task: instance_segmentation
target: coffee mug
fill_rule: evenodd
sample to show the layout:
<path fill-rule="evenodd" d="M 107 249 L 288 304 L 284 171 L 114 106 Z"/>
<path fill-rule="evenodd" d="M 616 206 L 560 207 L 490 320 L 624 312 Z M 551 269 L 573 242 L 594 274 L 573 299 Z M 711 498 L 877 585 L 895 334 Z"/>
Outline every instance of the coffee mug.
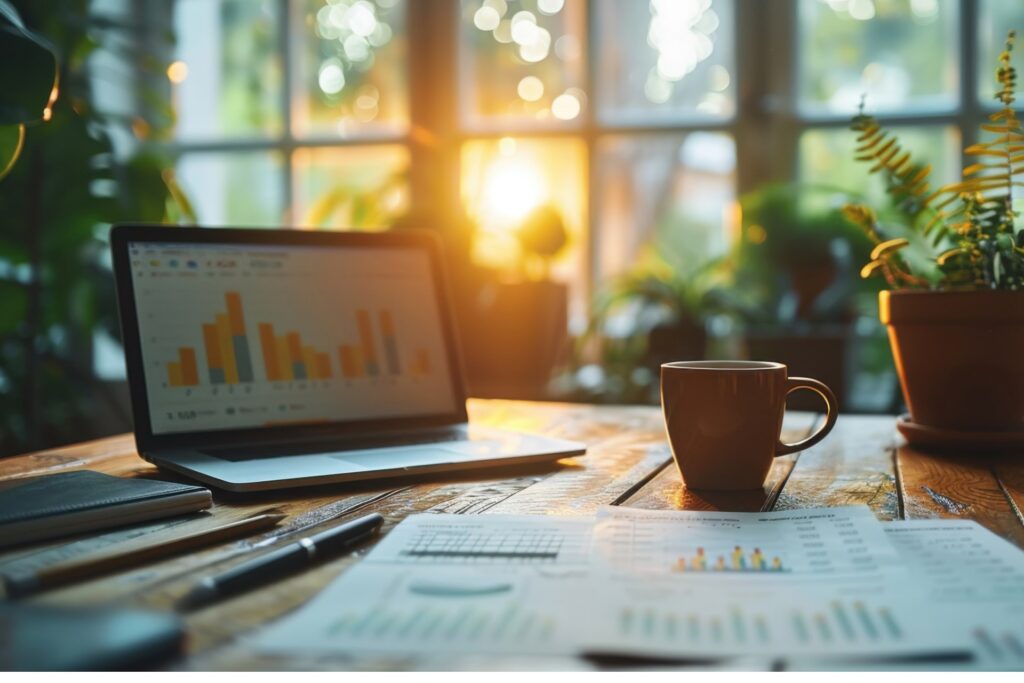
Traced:
<path fill-rule="evenodd" d="M 826 385 L 815 379 L 788 376 L 787 367 L 781 363 L 754 361 L 685 361 L 662 364 L 661 369 L 661 397 L 667 433 L 674 459 L 687 487 L 692 489 L 721 490 L 755 489 L 763 486 L 774 457 L 806 449 L 818 443 L 832 430 L 837 418 L 837 402 L 833 393 Z M 825 401 L 827 412 L 825 423 L 810 437 L 792 444 L 782 443 L 780 437 L 787 395 L 801 389 L 814 391 Z"/>

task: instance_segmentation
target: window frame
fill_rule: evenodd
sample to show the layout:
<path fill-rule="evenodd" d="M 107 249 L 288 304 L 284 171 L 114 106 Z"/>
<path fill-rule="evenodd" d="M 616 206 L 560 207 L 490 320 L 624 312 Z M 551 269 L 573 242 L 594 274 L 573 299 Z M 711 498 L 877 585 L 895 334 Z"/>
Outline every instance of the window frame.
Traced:
<path fill-rule="evenodd" d="M 685 119 L 621 125 L 601 123 L 592 104 L 584 108 L 579 125 L 537 128 L 527 122 L 488 127 L 467 127 L 461 122 L 463 45 L 460 36 L 462 16 L 459 0 L 407 0 L 409 109 L 409 126 L 404 134 L 357 135 L 350 137 L 295 137 L 292 130 L 291 99 L 293 89 L 294 41 L 300 40 L 299 5 L 288 0 L 275 0 L 281 19 L 277 28 L 282 72 L 282 133 L 262 139 L 174 141 L 160 145 L 174 160 L 191 153 L 280 152 L 286 225 L 296 226 L 294 152 L 299 149 L 401 144 L 409 150 L 410 211 L 417 216 L 429 216 L 442 233 L 466 228 L 462 216 L 459 160 L 462 146 L 469 141 L 507 138 L 534 139 L 558 137 L 581 139 L 586 149 L 587 193 L 583 231 L 587 241 L 582 260 L 583 291 L 593 295 L 596 285 L 594 268 L 600 249 L 600 236 L 594 230 L 598 208 L 594 184 L 598 178 L 597 149 L 602 137 L 712 131 L 731 134 L 736 148 L 736 194 L 737 198 L 768 182 L 799 180 L 799 139 L 805 131 L 844 128 L 850 123 L 847 115 L 801 113 L 797 96 L 800 30 L 799 0 L 734 0 L 736 109 L 733 117 L 721 120 Z M 991 111 L 977 97 L 978 26 L 981 7 L 975 0 L 957 0 L 959 15 L 958 39 L 959 79 L 957 106 L 946 111 L 915 111 L 879 114 L 882 125 L 951 126 L 958 130 L 964 147 L 977 141 L 978 128 Z M 583 0 L 586 20 L 583 50 L 587 60 L 581 87 L 595 103 L 596 63 L 596 19 L 591 0 Z M 454 235 L 454 239 L 468 239 L 468 235 Z"/>

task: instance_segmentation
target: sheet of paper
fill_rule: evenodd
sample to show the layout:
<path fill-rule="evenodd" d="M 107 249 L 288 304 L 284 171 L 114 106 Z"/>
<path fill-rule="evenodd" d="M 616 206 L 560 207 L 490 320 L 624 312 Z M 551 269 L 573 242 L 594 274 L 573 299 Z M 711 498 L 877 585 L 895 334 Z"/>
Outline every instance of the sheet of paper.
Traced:
<path fill-rule="evenodd" d="M 422 514 L 411 516 L 390 532 L 366 558 L 365 562 L 411 564 L 422 566 L 437 564 L 450 565 L 525 565 L 562 566 L 587 565 L 593 519 L 522 515 L 460 515 Z"/>
<path fill-rule="evenodd" d="M 574 654 L 584 652 L 699 659 L 739 656 L 849 658 L 934 655 L 966 657 L 981 644 L 977 635 L 951 622 L 944 595 L 974 606 L 976 594 L 967 579 L 950 579 L 946 561 L 969 567 L 975 560 L 995 573 L 987 580 L 987 599 L 994 604 L 1024 586 L 1015 573 L 1001 583 L 1003 568 L 988 559 L 1013 555 L 1003 547 L 998 554 L 984 539 L 951 536 L 945 544 L 968 543 L 968 557 L 940 562 L 920 552 L 922 542 L 939 555 L 945 551 L 927 539 L 915 545 L 912 530 L 895 536 L 864 507 L 760 513 L 668 513 L 609 508 L 595 519 L 489 515 L 421 515 L 410 517 L 390 532 L 367 557 L 300 610 L 256 634 L 252 643 L 265 652 L 378 653 Z M 988 639 L 1012 650 L 1004 625 L 983 623 Z M 926 579 L 920 563 L 935 568 L 935 580 Z M 1022 614 L 1010 607 L 998 614 Z"/>
<path fill-rule="evenodd" d="M 899 556 L 870 510 L 862 506 L 761 513 L 694 512 L 688 511 L 665 512 L 608 506 L 598 513 L 594 534 L 594 553 L 596 558 L 611 570 L 638 574 L 705 575 L 741 577 L 751 579 L 758 577 L 799 577 L 802 585 L 822 579 L 833 580 L 837 576 L 871 573 L 892 569 L 899 564 Z"/>
<path fill-rule="evenodd" d="M 599 512 L 593 539 L 596 568 L 590 580 L 603 586 L 603 617 L 597 619 L 584 647 L 589 651 L 674 657 L 723 656 L 739 654 L 843 656 L 870 656 L 939 653 L 966 647 L 916 608 L 921 596 L 878 522 L 867 508 L 853 507 L 763 513 L 665 512 L 607 508 Z"/>
<path fill-rule="evenodd" d="M 935 612 L 933 617 L 962 630 L 963 637 L 973 644 L 978 667 L 989 668 L 1024 669 L 1024 552 L 971 520 L 938 520 L 893 521 L 884 525 L 885 531 L 918 582 L 925 587 L 929 607 Z"/>
<path fill-rule="evenodd" d="M 387 535 L 359 566 L 352 569 L 307 605 L 256 636 L 255 646 L 265 651 L 334 653 L 338 652 L 562 654 L 577 653 L 581 612 L 586 606 L 586 585 L 592 520 L 534 516 L 464 515 L 418 515 L 409 517 Z"/>

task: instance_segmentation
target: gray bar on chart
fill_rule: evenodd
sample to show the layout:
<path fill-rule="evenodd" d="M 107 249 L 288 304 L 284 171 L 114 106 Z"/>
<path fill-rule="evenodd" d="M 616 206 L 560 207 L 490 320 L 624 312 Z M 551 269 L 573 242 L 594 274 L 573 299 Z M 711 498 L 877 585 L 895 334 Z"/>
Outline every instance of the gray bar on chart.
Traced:
<path fill-rule="evenodd" d="M 304 363 L 300 362 L 292 362 L 293 375 L 294 379 L 299 380 L 303 380 L 307 379 L 307 374 L 306 369 Z"/>
<path fill-rule="evenodd" d="M 252 364 L 246 337 L 239 335 L 233 335 L 233 344 L 239 379 L 240 382 L 253 382 L 253 375 Z"/>
<path fill-rule="evenodd" d="M 225 376 L 225 372 L 223 368 L 209 368 L 209 376 L 211 384 L 224 384 L 226 380 Z"/>

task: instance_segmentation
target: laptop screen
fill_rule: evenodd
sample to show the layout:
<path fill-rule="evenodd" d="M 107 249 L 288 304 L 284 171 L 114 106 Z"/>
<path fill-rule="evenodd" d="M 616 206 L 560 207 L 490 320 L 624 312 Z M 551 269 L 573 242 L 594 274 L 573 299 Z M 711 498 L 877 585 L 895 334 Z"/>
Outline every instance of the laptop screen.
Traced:
<path fill-rule="evenodd" d="M 152 434 L 159 434 L 342 422 L 455 413 L 457 401 L 428 252 L 412 247 L 377 249 L 364 247 L 130 242 L 128 246 Z"/>

